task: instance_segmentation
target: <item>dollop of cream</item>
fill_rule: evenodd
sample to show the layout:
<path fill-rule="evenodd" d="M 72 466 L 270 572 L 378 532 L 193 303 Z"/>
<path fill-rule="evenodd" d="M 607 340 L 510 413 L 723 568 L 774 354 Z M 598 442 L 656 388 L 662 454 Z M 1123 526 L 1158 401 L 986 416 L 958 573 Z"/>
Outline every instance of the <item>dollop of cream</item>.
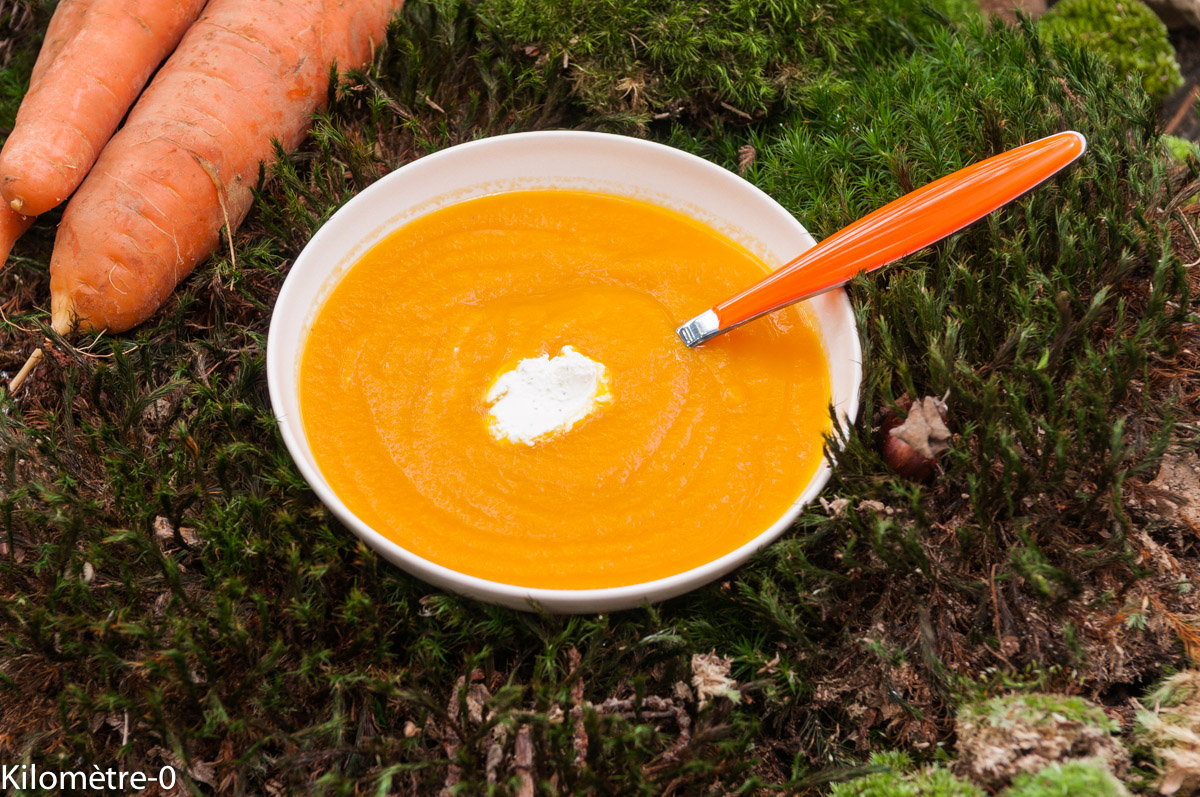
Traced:
<path fill-rule="evenodd" d="M 489 406 L 486 425 L 494 439 L 530 445 L 552 436 L 566 432 L 612 399 L 607 369 L 603 364 L 588 358 L 567 344 L 554 358 L 547 355 L 523 359 L 512 369 L 500 375 L 485 394 L 485 403 Z"/>

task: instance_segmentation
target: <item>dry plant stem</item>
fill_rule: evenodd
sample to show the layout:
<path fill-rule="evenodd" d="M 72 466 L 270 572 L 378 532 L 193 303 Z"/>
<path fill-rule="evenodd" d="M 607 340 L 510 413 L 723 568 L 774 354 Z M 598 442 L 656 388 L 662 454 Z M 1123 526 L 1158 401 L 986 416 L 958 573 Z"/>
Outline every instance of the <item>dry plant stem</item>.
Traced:
<path fill-rule="evenodd" d="M 634 700 L 610 698 L 603 703 L 595 707 L 598 712 L 615 714 L 627 719 L 639 717 L 646 719 L 674 719 L 680 733 L 675 743 L 661 755 L 667 761 L 674 760 L 691 743 L 691 718 L 684 707 L 677 705 L 672 699 L 651 695 L 642 700 L 639 711 Z"/>
<path fill-rule="evenodd" d="M 576 647 L 572 647 L 568 653 L 568 662 L 575 680 L 572 686 L 572 698 L 574 705 L 572 713 L 575 724 L 573 741 L 576 752 L 575 764 L 582 769 L 586 762 L 588 743 L 588 737 L 583 717 L 584 703 L 584 686 L 580 669 L 582 659 L 581 655 Z"/>
<path fill-rule="evenodd" d="M 22 367 L 9 383 L 8 390 L 10 395 L 15 395 L 31 373 L 45 357 L 44 347 L 35 350 L 29 357 Z M 73 333 L 75 328 L 74 319 L 62 324 L 56 323 L 52 326 L 58 334 L 65 337 Z"/>
<path fill-rule="evenodd" d="M 499 766 L 502 762 L 503 758 L 503 745 L 498 741 L 494 741 L 489 747 L 486 760 L 485 769 L 485 778 L 488 784 L 493 786 L 497 783 Z M 497 735 L 493 729 L 493 736 Z"/>
<path fill-rule="evenodd" d="M 456 681 L 447 705 L 447 713 L 450 727 L 447 729 L 450 735 L 443 741 L 443 747 L 450 762 L 445 780 L 440 794 L 445 795 L 450 794 L 461 778 L 462 770 L 454 761 L 460 746 L 460 732 L 459 727 L 460 713 L 460 694 L 466 685 L 466 679 L 460 676 Z"/>
<path fill-rule="evenodd" d="M 533 748 L 531 727 L 527 724 L 519 728 L 514 747 L 514 766 L 518 779 L 518 786 L 517 793 L 518 797 L 533 797 L 535 790 L 535 786 L 532 773 L 533 769 Z"/>
<path fill-rule="evenodd" d="M 1200 85 L 1193 84 L 1186 97 L 1164 129 L 1164 133 L 1171 135 L 1176 130 L 1186 117 L 1188 112 L 1194 107 L 1197 97 L 1200 93 Z"/>

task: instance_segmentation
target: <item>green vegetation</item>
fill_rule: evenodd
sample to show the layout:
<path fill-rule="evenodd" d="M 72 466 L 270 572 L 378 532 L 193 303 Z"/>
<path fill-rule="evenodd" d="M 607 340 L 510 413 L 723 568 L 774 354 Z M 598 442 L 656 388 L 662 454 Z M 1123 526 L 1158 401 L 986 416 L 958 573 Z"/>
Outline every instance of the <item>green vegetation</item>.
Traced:
<path fill-rule="evenodd" d="M 1200 158 L 1200 147 L 1197 143 L 1181 137 L 1169 135 L 1163 135 L 1162 138 L 1163 145 L 1172 158 L 1180 162 L 1185 162 L 1190 158 Z"/>
<path fill-rule="evenodd" d="M 886 766 L 887 770 L 858 778 L 847 782 L 833 785 L 830 793 L 831 797 L 984 797 L 984 792 L 979 788 L 959 779 L 942 767 L 933 767 L 923 770 L 912 771 L 911 761 L 902 753 L 877 754 L 872 754 L 868 764 L 874 766 Z"/>
<path fill-rule="evenodd" d="M 993 791 L 1011 784 L 1016 793 L 1057 794 L 1060 789 L 1079 780 L 1093 777 L 1083 768 L 1067 765 L 1085 761 L 1108 768 L 1110 781 L 1112 771 L 1124 775 L 1130 758 L 1114 735 L 1120 729 L 1098 705 L 1078 697 L 1050 694 L 1018 693 L 997 697 L 961 707 L 956 720 L 958 770 Z"/>
<path fill-rule="evenodd" d="M 1015 779 L 1012 788 L 1005 792 L 1006 797 L 1073 797 L 1086 794 L 1090 797 L 1128 797 L 1129 791 L 1100 763 L 1084 761 L 1076 761 L 1061 765 L 1055 764 L 1034 774 L 1022 774 Z"/>
<path fill-rule="evenodd" d="M 960 720 L 996 727 L 1018 723 L 1036 725 L 1063 723 L 1089 725 L 1108 733 L 1115 733 L 1120 729 L 1098 705 L 1080 697 L 1048 694 L 1018 694 L 996 697 L 977 704 L 969 704 L 961 710 L 959 716 Z"/>
<path fill-rule="evenodd" d="M 578 99 L 592 114 L 643 121 L 662 117 L 704 119 L 714 113 L 737 119 L 761 118 L 771 108 L 804 106 L 816 86 L 835 78 L 830 68 L 851 65 L 857 57 L 872 49 L 887 51 L 915 38 L 930 27 L 932 12 L 962 16 L 975 6 L 968 0 L 889 0 L 866 3 L 855 0 L 770 0 L 766 2 L 705 3 L 700 0 L 613 0 L 600 4 L 583 0 L 484 0 L 479 14 L 498 36 L 524 48 L 531 62 L 559 65 L 571 82 Z"/>
<path fill-rule="evenodd" d="M 1182 661 L 1176 638 L 1124 622 L 1146 595 L 1176 614 L 1195 613 L 1195 596 L 1149 574 L 1141 531 L 1182 562 L 1191 550 L 1129 500 L 1130 482 L 1151 477 L 1167 444 L 1196 445 L 1189 401 L 1172 370 L 1193 315 L 1181 260 L 1183 186 L 1199 176 L 1162 159 L 1152 99 L 1089 52 L 1040 36 L 1032 25 L 1011 29 L 892 2 L 776 5 L 764 18 L 786 21 L 788 9 L 844 9 L 770 45 L 735 32 L 751 7 L 729 2 L 700 27 L 701 49 L 650 51 L 621 31 L 662 43 L 699 34 L 679 19 L 693 4 L 615 7 L 579 21 L 588 43 L 560 66 L 565 23 L 552 4 L 411 2 L 374 71 L 345 81 L 304 149 L 269 173 L 254 211 L 234 243 L 191 277 L 152 322 L 130 334 L 61 345 L 24 394 L 0 398 L 0 746 L 7 759 L 63 768 L 79 761 L 147 768 L 178 756 L 196 787 L 234 793 L 434 793 L 449 783 L 461 793 L 516 793 L 534 781 L 542 794 L 752 793 L 765 786 L 813 792 L 854 775 L 872 750 L 901 747 L 926 756 L 952 738 L 954 705 L 979 677 L 1101 694 Z M 788 534 L 735 574 L 664 605 L 600 616 L 556 617 L 512 612 L 437 591 L 383 562 L 339 525 L 308 490 L 278 438 L 262 372 L 268 314 L 291 259 L 325 218 L 357 190 L 409 159 L 477 136 L 550 126 L 633 130 L 739 168 L 822 237 L 908 190 L 968 163 L 1066 127 L 1083 131 L 1092 148 L 1079 164 L 988 220 L 849 288 L 864 343 L 863 405 L 824 497 L 846 505 L 808 508 Z M 928 486 L 893 476 L 875 449 L 876 413 L 904 395 L 947 395 L 954 442 Z M 54 223 L 44 219 L 19 245 L 0 281 L 0 369 L 11 375 L 40 336 Z M 692 654 L 730 655 L 742 700 L 715 700 L 702 709 L 686 695 Z M 649 72 L 639 109 L 623 86 L 634 58 Z M 939 769 L 900 778 L 971 794 Z M 30 60 L 15 58 L 2 79 L 18 85 Z M 870 776 L 838 784 L 841 795 L 866 793 Z M 518 30 L 558 24 L 536 43 Z M 654 121 L 682 101 L 690 111 Z"/>
<path fill-rule="evenodd" d="M 1140 0 L 1061 0 L 1039 22 L 1046 33 L 1091 48 L 1111 64 L 1119 73 L 1139 82 L 1153 99 L 1160 101 L 1182 85 L 1183 81 L 1173 48 L 1168 39 L 1166 28 L 1156 15 Z"/>

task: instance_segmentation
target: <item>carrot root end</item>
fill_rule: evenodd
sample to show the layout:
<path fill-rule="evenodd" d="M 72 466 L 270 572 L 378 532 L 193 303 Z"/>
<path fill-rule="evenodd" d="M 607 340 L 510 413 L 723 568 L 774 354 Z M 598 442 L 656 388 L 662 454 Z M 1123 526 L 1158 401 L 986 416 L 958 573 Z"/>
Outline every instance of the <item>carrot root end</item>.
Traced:
<path fill-rule="evenodd" d="M 22 367 L 9 383 L 8 388 L 9 395 L 15 395 L 35 367 L 40 363 L 44 356 L 44 350 L 38 347 L 30 356 Z"/>

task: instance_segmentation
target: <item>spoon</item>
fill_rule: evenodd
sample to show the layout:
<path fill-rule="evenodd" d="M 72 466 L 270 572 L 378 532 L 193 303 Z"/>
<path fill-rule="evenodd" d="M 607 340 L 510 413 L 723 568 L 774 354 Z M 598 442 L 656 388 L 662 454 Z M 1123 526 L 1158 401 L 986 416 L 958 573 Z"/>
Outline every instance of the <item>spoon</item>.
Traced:
<path fill-rule="evenodd" d="M 1078 158 L 1088 148 L 1084 135 L 1067 130 L 1002 153 L 949 174 L 891 202 L 832 235 L 749 288 L 687 321 L 675 331 L 689 348 L 771 312 L 845 284 L 857 274 L 872 271 L 941 240 L 1026 193 Z"/>

